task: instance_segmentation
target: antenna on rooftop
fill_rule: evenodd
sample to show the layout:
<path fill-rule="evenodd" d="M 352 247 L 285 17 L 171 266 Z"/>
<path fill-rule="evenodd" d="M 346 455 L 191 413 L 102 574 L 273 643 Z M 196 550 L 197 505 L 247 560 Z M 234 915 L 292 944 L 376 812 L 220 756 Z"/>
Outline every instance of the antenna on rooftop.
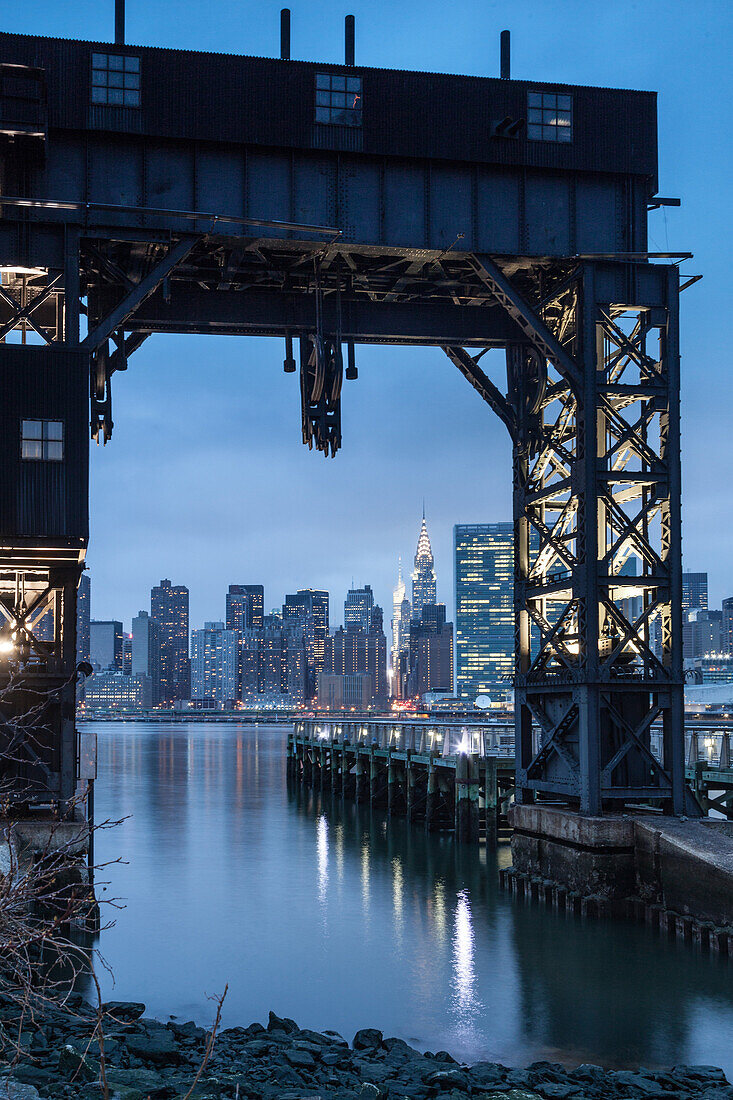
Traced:
<path fill-rule="evenodd" d="M 115 38 L 114 40 L 116 45 L 125 45 L 125 0 L 115 0 Z"/>
<path fill-rule="evenodd" d="M 502 79 L 510 79 L 511 60 L 510 59 L 510 30 L 503 30 L 500 35 L 500 75 Z"/>
<path fill-rule="evenodd" d="M 355 63 L 355 19 L 354 15 L 347 15 L 345 18 L 345 64 L 352 67 Z"/>
<path fill-rule="evenodd" d="M 280 12 L 281 22 L 280 55 L 281 59 L 290 60 L 290 9 L 284 7 Z"/>

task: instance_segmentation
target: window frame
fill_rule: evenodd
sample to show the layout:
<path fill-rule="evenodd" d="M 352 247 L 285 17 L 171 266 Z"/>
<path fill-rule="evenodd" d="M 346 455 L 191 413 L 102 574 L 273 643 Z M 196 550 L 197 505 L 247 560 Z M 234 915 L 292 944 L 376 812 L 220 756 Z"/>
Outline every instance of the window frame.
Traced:
<path fill-rule="evenodd" d="M 537 141 L 549 144 L 566 145 L 572 144 L 574 120 L 573 115 L 573 94 L 564 92 L 550 92 L 528 89 L 527 94 L 527 138 L 531 141 Z"/>
<path fill-rule="evenodd" d="M 141 80 L 142 60 L 139 55 L 93 51 L 90 58 L 90 102 L 92 106 L 111 106 L 132 109 L 141 109 Z M 120 95 L 120 100 L 109 97 Z"/>
<path fill-rule="evenodd" d="M 361 75 L 346 73 L 338 73 L 316 72 L 314 84 L 314 120 L 317 125 L 340 126 L 350 129 L 361 129 L 363 122 L 363 83 Z M 348 102 L 351 96 L 355 97 L 351 106 Z M 358 98 L 359 105 L 355 106 Z"/>
<path fill-rule="evenodd" d="M 65 458 L 65 425 L 63 420 L 37 418 L 39 417 L 22 417 L 20 423 L 20 453 L 21 461 L 42 462 L 63 462 Z M 30 453 L 30 445 L 37 445 L 38 453 Z M 38 428 L 27 427 L 38 424 Z M 53 427 L 54 431 L 49 431 Z"/>

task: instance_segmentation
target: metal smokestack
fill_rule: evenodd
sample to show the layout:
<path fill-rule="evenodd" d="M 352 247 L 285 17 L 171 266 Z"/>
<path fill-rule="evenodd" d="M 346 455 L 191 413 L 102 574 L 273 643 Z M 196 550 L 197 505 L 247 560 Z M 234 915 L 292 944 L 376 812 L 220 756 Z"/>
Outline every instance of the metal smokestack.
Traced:
<path fill-rule="evenodd" d="M 503 30 L 500 35 L 500 75 L 502 79 L 510 79 L 510 30 Z"/>
<path fill-rule="evenodd" d="M 280 15 L 280 55 L 281 59 L 290 60 L 290 9 L 282 8 Z"/>
<path fill-rule="evenodd" d="M 352 67 L 355 63 L 355 18 L 352 14 L 345 17 L 345 64 Z"/>
<path fill-rule="evenodd" d="M 125 45 L 125 0 L 115 0 L 115 45 Z"/>

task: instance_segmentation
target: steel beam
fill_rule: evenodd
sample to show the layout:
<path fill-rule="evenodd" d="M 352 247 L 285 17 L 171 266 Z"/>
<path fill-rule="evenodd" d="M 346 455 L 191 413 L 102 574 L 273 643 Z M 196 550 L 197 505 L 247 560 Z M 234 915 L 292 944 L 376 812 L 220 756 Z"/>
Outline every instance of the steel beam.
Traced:
<path fill-rule="evenodd" d="M 153 266 L 151 270 L 131 289 L 125 295 L 109 314 L 99 320 L 81 343 L 81 347 L 90 352 L 96 352 L 115 330 L 120 328 L 141 303 L 154 292 L 179 263 L 187 257 L 199 241 L 199 237 L 183 237 L 171 246 L 167 254 Z"/>

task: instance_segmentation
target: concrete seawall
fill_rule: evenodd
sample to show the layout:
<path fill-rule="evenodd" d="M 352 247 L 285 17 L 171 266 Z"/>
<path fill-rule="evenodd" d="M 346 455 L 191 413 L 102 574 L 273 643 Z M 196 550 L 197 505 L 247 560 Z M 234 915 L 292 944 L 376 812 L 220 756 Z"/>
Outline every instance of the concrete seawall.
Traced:
<path fill-rule="evenodd" d="M 513 830 L 512 851 L 514 872 L 533 880 L 557 883 L 583 898 L 592 897 L 600 903 L 599 909 L 613 912 L 620 909 L 633 898 L 667 913 L 707 924 L 729 937 L 733 935 L 733 823 L 679 819 L 650 814 L 609 815 L 602 817 L 585 817 L 557 806 L 513 805 L 508 815 Z"/>

